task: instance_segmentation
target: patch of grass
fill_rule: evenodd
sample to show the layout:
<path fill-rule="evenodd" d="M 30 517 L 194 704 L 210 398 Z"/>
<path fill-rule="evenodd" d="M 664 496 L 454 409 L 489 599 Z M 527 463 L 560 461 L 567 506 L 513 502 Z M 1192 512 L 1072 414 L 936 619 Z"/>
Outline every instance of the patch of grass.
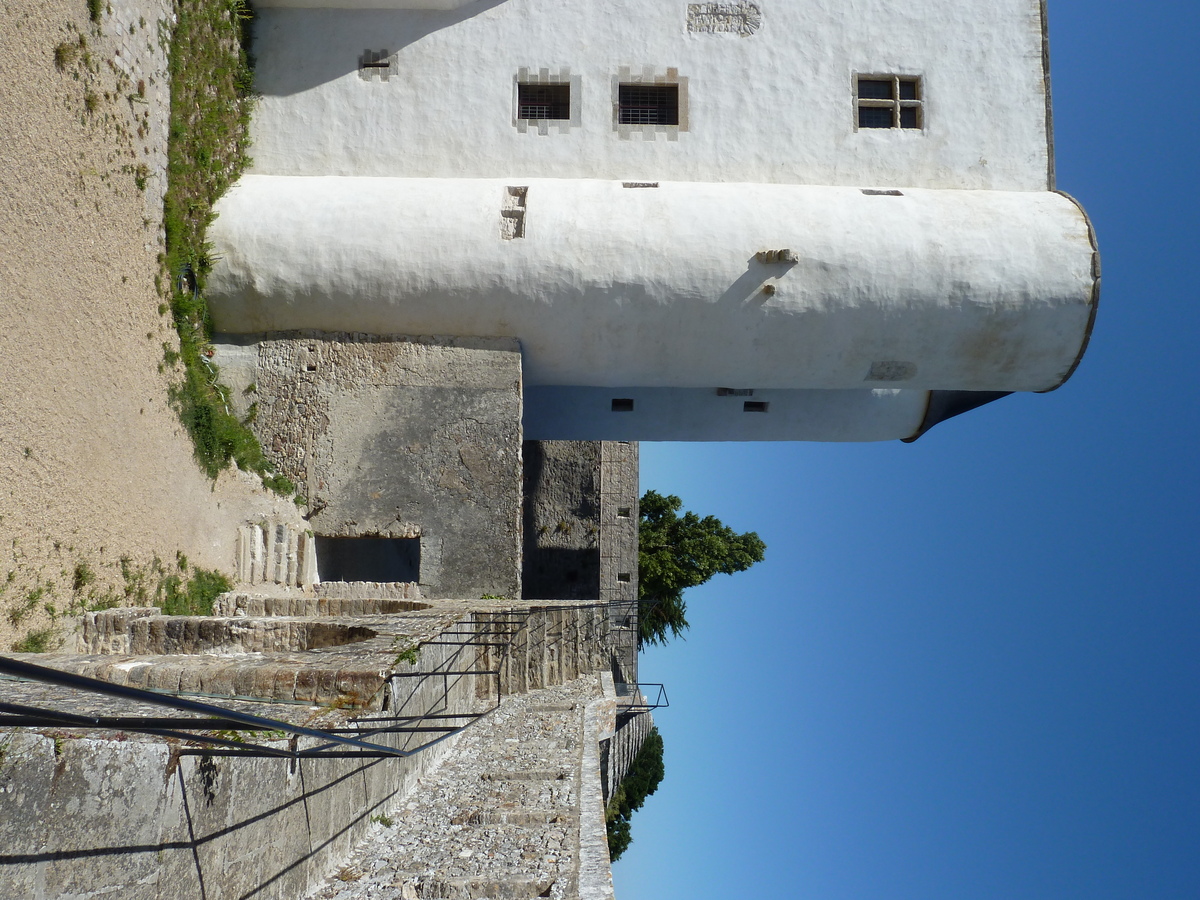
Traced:
<path fill-rule="evenodd" d="M 63 71 L 76 61 L 80 52 L 80 45 L 76 42 L 62 42 L 55 47 L 54 52 L 54 62 L 56 67 L 60 72 Z"/>
<path fill-rule="evenodd" d="M 10 623 L 15 626 L 20 625 L 35 609 L 47 591 L 47 586 L 41 585 L 28 591 L 22 599 L 21 603 L 9 611 L 7 616 Z"/>
<path fill-rule="evenodd" d="M 394 824 L 394 820 L 390 816 L 383 814 L 373 815 L 370 817 L 370 821 L 381 825 L 387 828 L 391 828 Z"/>
<path fill-rule="evenodd" d="M 95 581 L 95 575 L 88 564 L 85 560 L 81 560 L 75 566 L 72 579 L 72 588 L 75 593 L 79 593 Z"/>
<path fill-rule="evenodd" d="M 102 14 L 105 12 L 107 5 L 106 0 L 87 0 L 87 4 L 89 17 L 92 22 L 99 22 Z"/>
<path fill-rule="evenodd" d="M 84 96 L 84 107 L 87 113 L 94 114 L 99 108 L 100 104 L 100 100 L 99 96 L 89 89 Z"/>
<path fill-rule="evenodd" d="M 183 380 L 171 387 L 170 398 L 191 438 L 200 467 L 212 478 L 231 464 L 263 476 L 264 486 L 286 496 L 295 491 L 291 481 L 273 472 L 254 433 L 231 412 L 228 389 L 220 383 L 218 369 L 210 360 L 213 323 L 204 297 L 205 282 L 213 263 L 212 248 L 205 238 L 215 203 L 247 166 L 248 130 L 253 97 L 252 63 L 248 50 L 253 12 L 246 0 L 182 0 L 176 6 L 178 20 L 170 43 L 171 109 L 167 191 L 163 207 L 166 244 L 165 266 L 172 280 L 170 307 L 180 342 L 178 358 L 183 364 Z M 168 366 L 176 361 L 166 354 Z"/>
<path fill-rule="evenodd" d="M 215 598 L 232 588 L 232 583 L 226 576 L 215 570 L 204 570 L 193 566 L 190 579 L 174 574 L 163 577 L 159 584 L 160 604 L 165 615 L 211 615 Z"/>
<path fill-rule="evenodd" d="M 51 625 L 43 628 L 31 631 L 23 638 L 12 645 L 13 652 L 21 653 L 43 653 L 52 650 L 56 645 L 56 631 Z"/>

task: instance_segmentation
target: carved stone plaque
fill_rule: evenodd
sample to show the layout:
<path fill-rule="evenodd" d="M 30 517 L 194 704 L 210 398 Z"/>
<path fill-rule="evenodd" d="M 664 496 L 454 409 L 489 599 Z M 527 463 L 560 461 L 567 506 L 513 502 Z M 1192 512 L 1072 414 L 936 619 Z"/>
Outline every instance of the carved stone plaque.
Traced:
<path fill-rule="evenodd" d="M 754 34 L 762 24 L 762 10 L 754 3 L 742 2 L 708 2 L 687 4 L 687 30 L 691 33 L 734 34 L 745 37 Z"/>

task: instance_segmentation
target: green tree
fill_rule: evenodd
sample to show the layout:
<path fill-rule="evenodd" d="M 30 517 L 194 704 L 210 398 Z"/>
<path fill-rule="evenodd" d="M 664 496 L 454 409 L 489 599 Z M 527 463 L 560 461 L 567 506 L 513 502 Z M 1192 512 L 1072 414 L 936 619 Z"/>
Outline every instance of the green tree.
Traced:
<path fill-rule="evenodd" d="M 688 629 L 683 591 L 706 582 L 717 573 L 730 574 L 743 571 L 763 559 L 766 546 L 755 532 L 738 534 L 711 515 L 701 518 L 689 511 L 680 516 L 682 501 L 676 496 L 663 496 L 650 489 L 640 500 L 639 551 L 639 649 L 646 644 L 660 644 Z"/>
<path fill-rule="evenodd" d="M 642 807 L 647 797 L 656 791 L 665 774 L 663 755 L 663 741 L 655 726 L 650 730 L 624 778 L 615 790 L 606 810 L 606 828 L 611 861 L 617 861 L 632 841 L 631 832 L 631 818 L 633 813 Z"/>

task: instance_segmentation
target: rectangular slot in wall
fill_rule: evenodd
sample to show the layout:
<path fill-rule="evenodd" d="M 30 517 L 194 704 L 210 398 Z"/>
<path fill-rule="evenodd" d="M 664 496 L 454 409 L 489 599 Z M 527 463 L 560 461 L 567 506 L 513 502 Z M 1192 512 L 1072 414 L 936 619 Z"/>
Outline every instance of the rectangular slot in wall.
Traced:
<path fill-rule="evenodd" d="M 525 237 L 525 215 L 528 186 L 506 186 L 502 201 L 500 228 L 501 238 L 506 240 L 521 239 Z"/>
<path fill-rule="evenodd" d="M 746 401 L 743 405 L 743 412 L 749 412 L 766 413 L 768 410 L 768 403 L 763 401 Z"/>
<path fill-rule="evenodd" d="M 630 412 L 634 411 L 634 400 L 630 398 L 613 398 L 611 402 L 611 410 L 614 412 Z"/>
<path fill-rule="evenodd" d="M 317 535 L 315 539 L 318 571 L 321 581 L 358 582 L 418 582 L 420 578 L 420 538 L 395 538 L 374 536 L 360 537 L 333 537 Z"/>

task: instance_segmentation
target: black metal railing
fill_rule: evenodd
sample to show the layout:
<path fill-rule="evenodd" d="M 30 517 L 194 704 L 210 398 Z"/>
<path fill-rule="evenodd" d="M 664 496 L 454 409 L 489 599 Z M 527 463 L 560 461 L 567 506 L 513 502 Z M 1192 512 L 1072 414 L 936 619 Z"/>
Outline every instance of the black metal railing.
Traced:
<path fill-rule="evenodd" d="M 665 685 L 661 683 L 640 683 L 634 684 L 616 683 L 616 689 L 619 713 L 634 712 L 646 712 L 656 709 L 669 707 L 669 702 L 665 690 Z"/>
<path fill-rule="evenodd" d="M 500 701 L 497 670 L 461 670 L 395 673 L 423 678 L 481 676 L 496 676 L 495 698 L 486 709 L 471 713 L 424 712 L 409 716 L 361 716 L 349 720 L 348 727 L 315 728 L 192 699 L 172 693 L 118 684 L 0 656 L 0 674 L 10 679 L 33 682 L 193 714 L 189 716 L 169 715 L 94 715 L 38 705 L 0 701 L 0 727 L 77 728 L 138 733 L 177 739 L 200 747 L 182 747 L 180 753 L 234 756 L 278 756 L 292 758 L 324 758 L 355 757 L 378 758 L 412 756 L 458 733 L 497 709 Z M 378 736 L 430 734 L 438 735 L 413 747 L 397 748 L 377 741 Z M 253 742 L 242 735 L 274 733 L 291 737 L 287 746 Z M 312 738 L 317 744 L 302 747 L 300 738 Z M 443 690 L 447 696 L 452 686 L 444 679 Z"/>

